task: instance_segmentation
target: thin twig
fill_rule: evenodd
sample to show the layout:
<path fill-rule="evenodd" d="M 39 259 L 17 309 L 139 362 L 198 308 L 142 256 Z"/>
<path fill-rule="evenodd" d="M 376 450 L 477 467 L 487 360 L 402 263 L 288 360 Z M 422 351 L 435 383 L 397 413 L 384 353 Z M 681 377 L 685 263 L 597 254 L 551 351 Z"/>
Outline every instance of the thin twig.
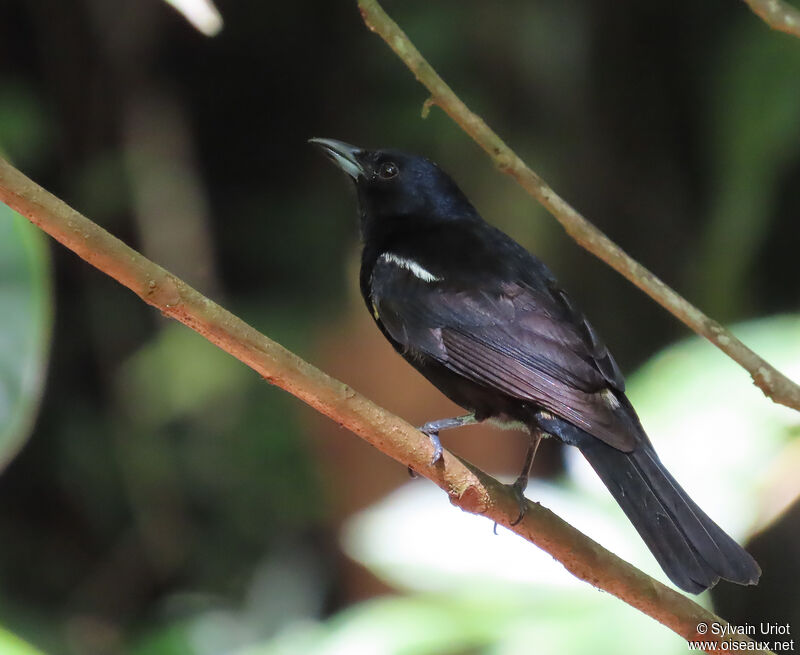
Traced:
<path fill-rule="evenodd" d="M 771 28 L 800 38 L 800 10 L 790 5 L 783 0 L 744 0 L 755 13 Z"/>
<path fill-rule="evenodd" d="M 180 321 L 269 380 L 353 432 L 384 453 L 432 480 L 448 493 L 452 504 L 501 524 L 553 555 L 574 575 L 614 595 L 668 627 L 688 640 L 720 638 L 697 633 L 698 623 L 726 625 L 724 621 L 681 594 L 655 580 L 594 542 L 538 503 L 529 503 L 523 521 L 513 526 L 519 512 L 516 495 L 495 479 L 445 451 L 441 464 L 431 466 L 432 447 L 429 440 L 410 425 L 277 344 L 164 269 L 149 260 L 30 180 L 0 157 L 0 200 L 27 218 L 72 251 L 125 286 L 166 315 Z"/>
<path fill-rule="evenodd" d="M 615 269 L 698 334 L 706 338 L 749 372 L 755 384 L 773 401 L 800 411 L 800 387 L 747 347 L 727 329 L 704 314 L 631 257 L 567 203 L 517 156 L 484 121 L 467 107 L 422 56 L 398 25 L 385 13 L 376 0 L 358 0 L 363 18 L 369 29 L 379 34 L 433 96 L 425 103 L 438 105 L 477 143 L 488 153 L 500 170 L 510 175 L 549 211 L 577 243 Z"/>

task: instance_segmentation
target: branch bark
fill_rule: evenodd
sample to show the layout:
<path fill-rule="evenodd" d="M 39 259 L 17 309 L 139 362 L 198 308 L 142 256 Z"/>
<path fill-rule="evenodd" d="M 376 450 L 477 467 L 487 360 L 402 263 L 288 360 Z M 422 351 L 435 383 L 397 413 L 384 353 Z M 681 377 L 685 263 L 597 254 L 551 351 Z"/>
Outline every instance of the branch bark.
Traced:
<path fill-rule="evenodd" d="M 699 335 L 703 336 L 749 372 L 756 385 L 773 401 L 800 411 L 800 387 L 751 350 L 723 326 L 705 315 L 643 266 L 629 256 L 617 245 L 573 208 L 523 162 L 483 120 L 469 109 L 428 63 L 401 29 L 385 12 L 376 0 L 358 0 L 362 16 L 368 28 L 384 40 L 432 95 L 424 106 L 438 105 L 479 145 L 488 153 L 499 169 L 512 177 L 550 212 L 576 242 L 620 273 Z"/>
<path fill-rule="evenodd" d="M 800 37 L 800 11 L 783 0 L 745 0 L 751 10 L 761 18 L 770 28 L 798 37 Z"/>
<path fill-rule="evenodd" d="M 376 405 L 367 398 L 288 351 L 65 204 L 0 158 L 0 200 L 97 268 L 112 277 L 167 316 L 177 319 L 256 371 L 268 381 L 284 389 L 404 465 L 424 475 L 448 493 L 451 503 L 467 511 L 479 514 L 510 529 L 555 557 L 574 575 L 614 595 L 675 631 L 688 640 L 704 639 L 718 642 L 721 638 L 697 633 L 698 623 L 726 625 L 725 621 L 614 555 L 539 504 L 531 502 L 522 522 L 512 526 L 519 512 L 516 496 L 504 485 L 445 450 L 442 462 L 433 468 L 429 463 L 433 453 L 429 440 L 409 424 Z"/>

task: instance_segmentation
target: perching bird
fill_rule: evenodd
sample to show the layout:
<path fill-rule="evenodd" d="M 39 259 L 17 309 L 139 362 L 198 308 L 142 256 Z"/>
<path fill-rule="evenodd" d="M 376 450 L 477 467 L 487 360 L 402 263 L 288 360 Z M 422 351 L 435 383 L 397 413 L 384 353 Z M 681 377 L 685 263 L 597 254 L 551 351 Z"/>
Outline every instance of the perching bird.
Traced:
<path fill-rule="evenodd" d="M 543 263 L 502 232 L 485 222 L 451 178 L 429 159 L 393 150 L 366 150 L 333 139 L 311 139 L 354 181 L 357 192 L 363 249 L 359 283 L 366 305 L 383 334 L 403 357 L 454 402 L 470 412 L 467 416 L 430 422 L 422 428 L 435 446 L 434 463 L 442 456 L 438 431 L 489 419 L 523 424 L 533 436 L 522 475 L 514 485 L 521 498 L 540 436 L 547 433 L 579 449 L 593 467 L 673 583 L 690 593 L 701 593 L 722 578 L 740 584 L 756 584 L 761 571 L 754 559 L 720 528 L 691 499 L 663 466 L 626 395 L 622 373 L 604 344 Z"/>

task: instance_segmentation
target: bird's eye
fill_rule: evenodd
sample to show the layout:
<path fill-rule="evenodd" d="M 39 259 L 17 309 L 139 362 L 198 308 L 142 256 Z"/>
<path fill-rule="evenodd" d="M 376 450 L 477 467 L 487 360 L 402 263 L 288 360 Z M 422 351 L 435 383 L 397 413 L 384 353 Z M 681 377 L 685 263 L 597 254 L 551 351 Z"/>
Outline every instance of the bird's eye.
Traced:
<path fill-rule="evenodd" d="M 397 165 L 392 162 L 384 162 L 380 167 L 378 173 L 381 178 L 387 180 L 394 178 L 399 172 Z"/>

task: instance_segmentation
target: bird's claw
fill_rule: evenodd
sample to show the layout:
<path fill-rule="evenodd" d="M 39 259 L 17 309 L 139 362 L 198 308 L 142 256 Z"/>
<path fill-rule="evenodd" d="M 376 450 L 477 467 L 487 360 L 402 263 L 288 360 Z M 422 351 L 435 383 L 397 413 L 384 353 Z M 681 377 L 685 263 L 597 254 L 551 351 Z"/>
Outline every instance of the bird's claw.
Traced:
<path fill-rule="evenodd" d="M 527 500 L 523 494 L 528 482 L 527 477 L 521 476 L 510 486 L 518 501 L 519 513 L 516 519 L 510 523 L 511 528 L 518 525 L 524 517 L 527 511 Z M 497 522 L 495 522 L 493 528 L 493 533 L 497 536 Z"/>
<path fill-rule="evenodd" d="M 438 436 L 438 430 L 428 428 L 427 425 L 417 428 L 429 438 L 434 449 L 434 453 L 429 464 L 434 467 L 442 458 L 443 454 L 443 448 Z M 409 476 L 413 479 L 419 476 L 411 467 L 408 467 Z"/>
<path fill-rule="evenodd" d="M 442 443 L 439 439 L 439 432 L 427 432 L 423 429 L 423 433 L 427 434 L 429 439 L 431 440 L 431 444 L 433 447 L 433 457 L 431 457 L 431 466 L 436 466 L 436 465 L 442 457 Z"/>
<path fill-rule="evenodd" d="M 431 466 L 435 466 L 442 458 L 443 454 L 443 449 L 438 435 L 438 431 L 428 429 L 424 426 L 418 429 L 429 438 L 434 449 L 434 453 L 430 462 Z"/>
<path fill-rule="evenodd" d="M 527 486 L 527 477 L 520 476 L 511 486 L 512 489 L 518 501 L 519 513 L 516 519 L 509 524 L 513 527 L 517 525 L 522 521 L 527 511 L 527 500 L 524 495 L 524 491 Z"/>

